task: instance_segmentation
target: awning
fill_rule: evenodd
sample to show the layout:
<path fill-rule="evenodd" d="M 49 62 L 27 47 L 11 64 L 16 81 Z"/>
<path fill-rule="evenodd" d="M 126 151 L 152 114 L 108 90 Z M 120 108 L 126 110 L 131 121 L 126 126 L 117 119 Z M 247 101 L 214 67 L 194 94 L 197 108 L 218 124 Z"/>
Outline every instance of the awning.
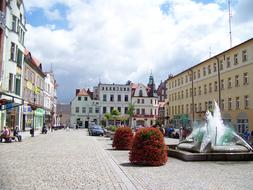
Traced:
<path fill-rule="evenodd" d="M 16 97 L 12 95 L 2 92 L 0 92 L 0 111 L 7 110 L 11 110 L 13 108 L 21 106 L 24 104 L 24 100 L 18 97 Z"/>

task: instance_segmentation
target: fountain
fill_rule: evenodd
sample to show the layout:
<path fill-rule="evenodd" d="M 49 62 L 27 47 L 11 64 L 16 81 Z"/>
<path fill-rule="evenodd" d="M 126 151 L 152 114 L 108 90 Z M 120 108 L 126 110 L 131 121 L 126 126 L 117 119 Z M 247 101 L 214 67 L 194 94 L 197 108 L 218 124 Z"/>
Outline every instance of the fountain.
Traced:
<path fill-rule="evenodd" d="M 195 126 L 191 134 L 184 140 L 180 142 L 177 146 L 173 145 L 169 145 L 169 149 L 168 154 L 170 156 L 179 158 L 186 161 L 209 160 L 253 160 L 253 156 L 252 147 L 230 127 L 225 125 L 222 120 L 220 110 L 216 102 L 214 100 L 214 109 L 213 114 L 207 110 L 206 115 L 206 123 L 202 126 Z"/>

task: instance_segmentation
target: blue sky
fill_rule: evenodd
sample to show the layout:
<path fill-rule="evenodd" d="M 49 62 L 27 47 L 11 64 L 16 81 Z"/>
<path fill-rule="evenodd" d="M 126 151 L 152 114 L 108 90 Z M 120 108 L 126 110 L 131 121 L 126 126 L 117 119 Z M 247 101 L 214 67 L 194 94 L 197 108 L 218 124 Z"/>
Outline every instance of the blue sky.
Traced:
<path fill-rule="evenodd" d="M 33 0 L 25 0 L 27 24 L 27 31 L 25 44 L 34 56 L 42 62 L 44 68 L 48 70 L 52 64 L 59 87 L 58 94 L 60 102 L 69 102 L 74 96 L 75 88 L 91 88 L 97 84 L 99 80 L 104 83 L 124 83 L 129 80 L 146 84 L 151 70 L 152 70 L 157 86 L 161 80 L 166 80 L 169 74 L 176 74 L 208 58 L 211 50 L 212 55 L 216 54 L 229 48 L 228 12 L 227 7 L 227 0 L 216 0 L 212 1 L 206 0 L 119 0 L 45 0 L 41 1 Z M 253 23 L 252 0 L 237 1 L 232 0 L 232 23 L 233 45 L 240 43 L 252 37 Z"/>

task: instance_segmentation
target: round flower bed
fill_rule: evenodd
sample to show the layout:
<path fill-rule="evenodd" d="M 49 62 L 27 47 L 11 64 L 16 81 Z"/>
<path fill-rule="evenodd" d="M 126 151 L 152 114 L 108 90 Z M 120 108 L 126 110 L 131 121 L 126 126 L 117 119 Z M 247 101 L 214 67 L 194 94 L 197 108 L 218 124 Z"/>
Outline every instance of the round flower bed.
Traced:
<path fill-rule="evenodd" d="M 136 133 L 134 138 L 133 141 L 132 150 L 131 148 L 129 158 L 131 163 L 140 165 L 159 166 L 164 165 L 167 161 L 168 157 L 167 156 L 167 147 L 165 144 L 163 135 L 160 131 L 159 129 L 153 128 L 142 128 Z"/>
<path fill-rule="evenodd" d="M 113 145 L 111 146 L 115 147 L 116 150 L 127 150 L 131 149 L 133 136 L 133 132 L 132 132 L 131 128 L 127 127 L 119 127 L 118 129 L 117 127 L 113 140 Z"/>

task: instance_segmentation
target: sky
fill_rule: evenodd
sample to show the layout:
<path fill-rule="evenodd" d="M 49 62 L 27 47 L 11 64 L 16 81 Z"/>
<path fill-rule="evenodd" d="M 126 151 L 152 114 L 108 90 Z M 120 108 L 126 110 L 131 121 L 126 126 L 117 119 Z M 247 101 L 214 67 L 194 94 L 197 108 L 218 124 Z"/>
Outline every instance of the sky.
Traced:
<path fill-rule="evenodd" d="M 74 96 L 76 88 L 92 88 L 99 83 L 117 83 L 124 84 L 129 80 L 133 82 L 147 84 L 150 73 L 152 72 L 157 86 L 163 81 L 167 79 L 169 74 L 176 74 L 206 59 L 230 48 L 227 0 L 105 0 L 24 0 L 26 11 L 26 22 L 27 32 L 25 38 L 25 46 L 43 65 L 44 71 L 49 71 L 52 66 L 58 85 L 57 95 L 60 103 L 69 103 Z M 234 46 L 253 37 L 252 33 L 253 29 L 253 0 L 231 0 L 232 18 L 232 45 Z"/>

